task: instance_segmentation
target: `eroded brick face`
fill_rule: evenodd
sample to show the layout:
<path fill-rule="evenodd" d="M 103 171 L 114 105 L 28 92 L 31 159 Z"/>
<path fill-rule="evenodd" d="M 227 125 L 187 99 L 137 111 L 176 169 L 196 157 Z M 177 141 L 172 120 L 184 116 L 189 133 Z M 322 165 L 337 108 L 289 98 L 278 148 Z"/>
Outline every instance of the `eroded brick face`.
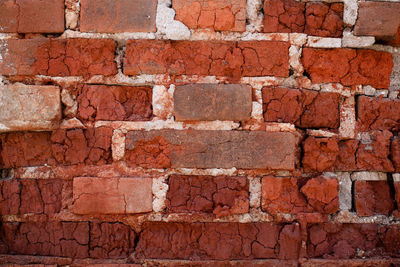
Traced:
<path fill-rule="evenodd" d="M 354 187 L 355 199 L 355 208 L 358 215 L 363 216 L 370 216 L 378 214 L 390 215 L 394 208 L 394 202 L 391 195 L 389 185 L 387 181 L 355 181 Z"/>
<path fill-rule="evenodd" d="M 202 213 L 213 213 L 217 217 L 221 217 L 233 214 L 240 214 L 248 212 L 249 206 L 249 183 L 247 177 L 235 177 L 219 176 L 215 177 L 209 176 L 188 176 L 174 175 L 169 177 L 169 189 L 167 195 L 167 212 L 174 213 L 184 212 L 189 213 L 197 212 Z"/>

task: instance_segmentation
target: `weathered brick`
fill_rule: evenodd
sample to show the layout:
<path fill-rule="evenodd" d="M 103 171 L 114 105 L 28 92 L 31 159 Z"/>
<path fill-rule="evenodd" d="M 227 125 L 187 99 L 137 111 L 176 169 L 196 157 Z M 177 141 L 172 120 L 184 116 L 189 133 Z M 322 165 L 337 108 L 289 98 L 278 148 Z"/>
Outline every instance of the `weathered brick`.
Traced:
<path fill-rule="evenodd" d="M 391 145 L 391 152 L 390 157 L 392 160 L 393 165 L 396 172 L 400 172 L 400 137 L 398 136 L 397 136 L 393 138 Z"/>
<path fill-rule="evenodd" d="M 117 73 L 116 63 L 114 60 L 116 45 L 113 40 L 105 39 L 10 39 L 0 41 L 0 55 L 3 59 L 0 63 L 0 74 L 5 75 L 29 75 L 68 76 L 87 76 L 100 75 L 109 76 Z"/>
<path fill-rule="evenodd" d="M 362 252 L 362 257 L 367 258 L 387 256 L 391 256 L 398 257 L 398 252 L 400 248 L 400 230 L 398 225 L 359 224 L 349 224 L 327 223 L 325 224 L 316 224 L 308 226 L 308 236 L 307 249 L 309 258 L 321 258 L 344 259 L 355 258 Z"/>
<path fill-rule="evenodd" d="M 193 260 L 198 259 L 206 260 L 211 259 L 221 260 L 236 259 L 266 259 L 270 258 L 291 259 L 297 259 L 299 254 L 300 246 L 301 242 L 300 237 L 300 226 L 296 223 L 283 225 L 270 223 L 249 223 L 245 224 L 237 223 L 174 223 L 148 222 L 143 225 L 143 230 L 136 249 L 138 258 L 175 259 L 189 259 Z"/>
<path fill-rule="evenodd" d="M 175 19 L 182 22 L 188 27 L 192 29 L 209 29 L 217 31 L 234 31 L 241 32 L 245 31 L 246 17 L 246 1 L 244 0 L 189 0 L 172 0 L 172 8 L 176 11 Z"/>
<path fill-rule="evenodd" d="M 235 177 L 219 176 L 215 177 L 209 176 L 188 176 L 174 175 L 169 177 L 168 184 L 167 200 L 166 203 L 168 212 L 172 213 L 177 212 L 194 213 L 192 212 L 213 213 L 218 217 L 227 216 L 233 214 L 240 214 L 248 212 L 249 206 L 249 184 L 246 177 Z"/>
<path fill-rule="evenodd" d="M 381 99 L 372 97 L 361 96 L 357 98 L 357 125 L 360 131 L 381 130 L 388 130 L 394 132 L 400 131 L 400 112 L 398 112 L 400 109 L 400 100 Z"/>
<path fill-rule="evenodd" d="M 337 128 L 339 125 L 339 111 L 340 95 L 336 93 L 323 93 L 307 90 L 301 90 L 272 87 L 264 87 L 262 91 L 264 116 L 265 121 L 270 122 L 281 122 L 292 123 L 299 127 L 306 128 Z"/>
<path fill-rule="evenodd" d="M 264 32 L 289 32 L 304 32 L 305 18 L 304 14 L 305 12 L 305 4 L 294 0 L 266 0 L 264 3 Z"/>
<path fill-rule="evenodd" d="M 7 131 L 34 130 L 50 130 L 58 126 L 59 121 L 61 117 L 60 88 L 53 86 L 35 86 L 12 85 L 8 86 L 0 86 L 0 132 Z"/>
<path fill-rule="evenodd" d="M 352 259 L 346 260 L 340 259 L 342 260 L 332 259 L 312 259 L 306 260 L 301 262 L 301 267 L 318 267 L 322 266 L 327 267 L 374 267 L 378 266 L 383 267 L 390 267 L 395 266 L 400 264 L 400 259 L 392 258 L 388 258 L 386 259 Z"/>
<path fill-rule="evenodd" d="M 253 168 L 262 169 L 293 169 L 295 162 L 295 145 L 296 141 L 293 133 L 277 132 L 266 132 L 256 131 L 252 132 L 240 131 L 195 131 L 191 130 L 185 131 L 161 130 L 157 130 L 148 132 L 134 131 L 128 132 L 126 140 L 126 158 L 131 164 L 148 168 L 165 168 L 169 167 L 176 168 L 230 168 L 234 167 L 244 169 L 249 169 Z"/>
<path fill-rule="evenodd" d="M 174 113 L 176 120 L 180 121 L 195 120 L 226 120 L 243 121 L 249 119 L 252 111 L 252 94 L 251 87 L 245 85 L 233 84 L 191 84 L 189 85 L 177 86 L 174 92 Z"/>
<path fill-rule="evenodd" d="M 74 213 L 81 214 L 118 214 L 139 213 L 152 211 L 152 178 L 102 178 L 80 177 L 74 179 L 73 183 Z"/>
<path fill-rule="evenodd" d="M 308 137 L 305 141 L 303 145 L 304 154 L 302 163 L 305 170 L 308 171 L 315 171 L 320 172 L 328 170 L 332 170 L 332 168 L 336 160 L 339 150 L 337 139 L 333 138 L 324 138 Z"/>
<path fill-rule="evenodd" d="M 400 3 L 392 2 L 375 2 L 369 1 L 367 2 L 363 2 L 359 4 L 358 17 L 354 30 L 354 35 L 363 35 L 374 36 L 380 41 L 393 45 L 400 45 L 400 19 L 399 15 L 400 11 Z"/>
<path fill-rule="evenodd" d="M 5 215 L 25 214 L 30 213 L 43 214 L 41 213 L 51 214 L 60 212 L 62 203 L 61 197 L 64 181 L 56 179 L 36 180 L 27 180 L 8 180 L 0 181 L 0 214 Z"/>
<path fill-rule="evenodd" d="M 338 183 L 336 179 L 324 178 L 323 177 L 313 178 L 309 180 L 302 186 L 297 178 L 287 178 L 265 177 L 262 180 L 262 206 L 264 210 L 271 214 L 282 213 L 309 213 L 313 212 L 326 213 L 336 213 L 339 207 L 338 194 Z"/>
<path fill-rule="evenodd" d="M 38 1 L 16 0 L 4 0 L 0 2 L 0 32 L 13 33 L 11 32 L 28 33 L 58 33 L 64 31 L 64 0 L 44 0 Z"/>
<path fill-rule="evenodd" d="M 77 98 L 78 106 L 78 118 L 85 121 L 111 120 L 124 121 L 146 121 L 150 119 L 152 115 L 152 89 L 149 87 L 114 86 L 101 85 L 85 85 L 80 88 Z"/>
<path fill-rule="evenodd" d="M 177 266 L 182 267 L 235 267 L 298 267 L 297 260 L 280 260 L 276 259 L 252 260 L 205 260 L 162 260 L 152 259 L 150 260 L 145 260 L 146 266 L 153 267 L 161 266 L 166 267 L 173 267 Z"/>
<path fill-rule="evenodd" d="M 287 42 L 265 41 L 243 41 L 239 42 L 223 41 L 185 41 L 141 40 L 131 40 L 127 42 L 127 49 L 124 61 L 124 73 L 127 75 L 150 74 L 193 75 L 211 75 L 235 77 L 246 76 L 264 76 L 268 75 L 284 77 L 289 76 L 288 51 L 289 45 Z"/>
<path fill-rule="evenodd" d="M 330 37 L 341 37 L 343 32 L 344 27 L 343 22 L 343 11 L 344 7 L 343 3 L 334 3 L 312 2 L 306 3 L 305 21 L 306 21 L 304 33 L 315 36 Z"/>
<path fill-rule="evenodd" d="M 104 32 L 108 33 L 119 32 L 155 32 L 156 28 L 155 21 L 157 5 L 157 0 L 121 0 L 117 1 L 111 0 L 81 0 L 80 26 L 80 30 L 84 32 Z"/>
<path fill-rule="evenodd" d="M 394 203 L 391 197 L 390 188 L 387 181 L 354 181 L 354 192 L 355 206 L 357 215 L 362 216 L 370 216 L 378 214 L 381 214 L 389 216 L 394 209 Z"/>
<path fill-rule="evenodd" d="M 393 61 L 391 53 L 364 49 L 346 49 L 342 48 L 334 49 L 326 49 L 304 48 L 303 51 L 302 62 L 306 71 L 311 77 L 312 83 L 320 83 L 337 82 L 347 86 L 358 85 L 370 85 L 379 88 L 388 88 L 390 83 L 390 77 L 393 66 Z"/>

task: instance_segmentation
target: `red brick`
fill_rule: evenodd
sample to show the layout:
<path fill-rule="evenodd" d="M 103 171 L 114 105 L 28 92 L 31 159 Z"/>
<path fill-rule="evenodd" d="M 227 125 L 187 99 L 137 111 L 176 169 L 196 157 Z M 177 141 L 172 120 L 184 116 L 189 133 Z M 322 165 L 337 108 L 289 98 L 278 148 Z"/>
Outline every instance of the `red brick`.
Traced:
<path fill-rule="evenodd" d="M 339 148 L 338 146 L 337 139 L 333 138 L 324 138 L 308 137 L 303 144 L 303 148 L 304 154 L 302 163 L 305 171 L 314 171 L 321 172 L 329 170 L 333 170 L 333 167 L 339 152 Z"/>
<path fill-rule="evenodd" d="M 361 96 L 357 98 L 357 125 L 360 131 L 381 130 L 388 130 L 394 132 L 400 131 L 400 112 L 398 112 L 400 109 L 400 100 L 381 99 L 372 97 Z"/>
<path fill-rule="evenodd" d="M 363 35 L 374 36 L 380 41 L 390 45 L 400 45 L 400 18 L 398 14 L 400 13 L 400 3 L 392 2 L 371 2 L 363 2 L 359 4 L 358 17 L 354 30 L 354 35 Z"/>
<path fill-rule="evenodd" d="M 145 131 L 134 131 L 128 132 L 126 140 L 126 158 L 131 165 L 149 168 L 230 168 L 234 167 L 242 169 L 293 169 L 295 161 L 295 145 L 296 141 L 293 133 L 277 132 L 266 132 L 256 131 L 252 132 L 242 131 L 196 131 L 190 130 L 184 131 L 164 130 Z"/>
<path fill-rule="evenodd" d="M 308 180 L 306 184 L 302 186 L 297 178 L 286 178 L 264 177 L 262 180 L 262 206 L 264 210 L 271 214 L 284 213 L 309 213 L 313 212 L 326 213 L 335 213 L 338 209 L 339 205 L 338 198 L 338 183 L 336 179 L 331 179 L 319 177 Z"/>
<path fill-rule="evenodd" d="M 5 215 L 11 215 L 32 213 L 41 214 L 52 214 L 60 212 L 62 203 L 62 198 L 61 200 L 63 185 L 63 181 L 51 179 L 47 180 L 8 180 L 0 181 L 0 214 Z"/>
<path fill-rule="evenodd" d="M 264 32 L 272 33 L 277 32 L 298 32 L 300 33 L 304 31 L 305 19 L 304 12 L 305 14 L 305 4 L 294 0 L 266 0 L 264 4 Z"/>
<path fill-rule="evenodd" d="M 347 86 L 356 85 L 370 85 L 377 88 L 388 88 L 393 65 L 392 55 L 390 53 L 365 49 L 360 49 L 356 50 L 352 49 L 326 49 L 304 48 L 303 53 L 302 62 L 313 83 L 318 83 L 337 82 Z"/>
<path fill-rule="evenodd" d="M 244 0 L 201 0 L 172 0 L 172 8 L 176 11 L 175 19 L 183 23 L 191 29 L 209 29 L 217 31 L 234 31 L 241 32 L 245 31 L 246 21 L 246 1 Z"/>
<path fill-rule="evenodd" d="M 180 121 L 195 120 L 226 120 L 243 121 L 249 119 L 252 111 L 252 88 L 246 85 L 232 84 L 191 84 L 189 85 L 177 86 L 174 92 L 174 113 L 176 120 Z"/>
<path fill-rule="evenodd" d="M 305 21 L 306 21 L 304 33 L 315 36 L 330 37 L 341 37 L 343 32 L 344 27 L 343 22 L 343 9 L 344 7 L 342 3 L 336 3 L 310 2 L 306 4 Z"/>
<path fill-rule="evenodd" d="M 343 140 L 339 142 L 339 151 L 337 159 L 335 163 L 335 169 L 337 170 L 348 171 L 352 171 L 357 170 L 356 153 L 359 145 L 359 141 L 355 140 Z"/>
<path fill-rule="evenodd" d="M 400 241 L 400 231 L 399 226 L 395 225 L 361 224 L 349 224 L 328 223 L 324 224 L 308 225 L 308 231 L 307 252 L 309 258 L 320 258 L 345 259 L 356 258 L 361 251 L 363 258 L 380 258 L 384 256 L 391 256 L 398 257 L 398 253 Z"/>
<path fill-rule="evenodd" d="M 80 30 L 84 32 L 104 32 L 108 33 L 119 32 L 156 32 L 156 27 L 155 23 L 157 4 L 157 0 L 121 0 L 117 1 L 111 0 L 81 0 L 80 26 Z"/>
<path fill-rule="evenodd" d="M 40 267 L 35 264 L 44 264 L 44 266 L 53 266 L 51 267 L 69 265 L 73 262 L 71 258 L 60 257 L 48 256 L 39 256 L 21 255 L 17 255 L 3 254 L 1 255 L 0 256 L 0 264 L 14 264 L 12 265 L 19 264 L 23 265 L 28 264 L 35 263 L 34 267 Z"/>
<path fill-rule="evenodd" d="M 177 266 L 184 267 L 228 267 L 226 266 L 233 267 L 298 267 L 298 264 L 296 260 L 279 260 L 275 259 L 257 260 L 229 260 L 219 261 L 221 260 L 214 261 L 206 260 L 208 261 L 200 260 L 162 260 L 153 259 L 149 260 L 146 260 L 146 266 L 153 267 L 163 266 L 164 267 L 173 267 Z"/>
<path fill-rule="evenodd" d="M 149 87 L 114 86 L 100 85 L 85 85 L 80 88 L 77 99 L 78 105 L 78 118 L 85 121 L 96 121 L 100 120 L 113 121 L 145 121 L 150 120 L 152 113 L 152 89 Z"/>
<path fill-rule="evenodd" d="M 374 267 L 378 266 L 383 267 L 390 267 L 395 266 L 400 264 L 400 259 L 389 258 L 387 259 L 356 259 L 348 260 L 326 259 L 312 259 L 301 262 L 301 267 L 318 267 L 322 266 L 327 267 Z"/>
<path fill-rule="evenodd" d="M 218 217 L 227 216 L 233 214 L 238 214 L 247 213 L 249 208 L 249 184 L 246 177 L 235 177 L 219 176 L 215 177 L 209 176 L 186 176 L 174 175 L 169 177 L 168 183 L 169 187 L 166 200 L 167 212 L 174 213 L 213 213 Z"/>
<path fill-rule="evenodd" d="M 105 39 L 24 39 L 20 40 L 12 39 L 0 41 L 0 56 L 4 59 L 0 64 L 0 74 L 5 75 L 36 75 L 61 76 L 86 76 L 100 75 L 109 76 L 117 73 L 116 63 L 114 60 L 116 45 L 113 40 Z"/>
<path fill-rule="evenodd" d="M 38 1 L 18 0 L 3 0 L 0 4 L 0 32 L 39 33 L 59 33 L 64 31 L 64 0 L 42 0 Z"/>
<path fill-rule="evenodd" d="M 264 87 L 262 92 L 263 98 L 264 119 L 268 122 L 281 122 L 292 123 L 301 128 L 337 128 L 339 125 L 339 111 L 340 95 L 336 93 L 320 93 L 308 90 L 301 90 L 273 87 Z"/>
<path fill-rule="evenodd" d="M 246 76 L 264 76 L 268 75 L 284 77 L 289 76 L 288 53 L 289 44 L 286 42 L 264 41 L 243 41 L 239 42 L 221 41 L 194 41 L 130 40 L 127 44 L 127 49 L 124 61 L 124 73 L 127 75 L 150 74 L 191 75 L 211 75 L 235 77 Z"/>
<path fill-rule="evenodd" d="M 391 152 L 390 157 L 392 160 L 394 168 L 396 172 L 400 172 L 400 137 L 398 136 L 394 137 L 391 144 Z"/>
<path fill-rule="evenodd" d="M 249 223 L 245 224 L 235 223 L 176 223 L 148 222 L 143 224 L 143 230 L 136 249 L 137 255 L 140 258 L 173 259 L 189 259 L 194 260 L 198 259 L 207 260 L 213 259 L 218 260 L 241 259 L 263 259 L 274 258 L 287 259 L 298 259 L 301 241 L 300 238 L 300 228 L 297 223 L 282 225 L 270 223 Z"/>
<path fill-rule="evenodd" d="M 389 216 L 394 209 L 394 205 L 393 200 L 391 197 L 390 188 L 386 181 L 355 181 L 354 188 L 354 192 L 355 206 L 357 215 L 362 216 L 370 216 L 378 214 L 381 214 Z"/>
<path fill-rule="evenodd" d="M 73 195 L 74 201 L 73 212 L 79 214 L 123 214 L 149 212 L 152 211 L 152 178 L 102 178 L 80 177 L 78 178 L 74 178 L 73 185 Z"/>

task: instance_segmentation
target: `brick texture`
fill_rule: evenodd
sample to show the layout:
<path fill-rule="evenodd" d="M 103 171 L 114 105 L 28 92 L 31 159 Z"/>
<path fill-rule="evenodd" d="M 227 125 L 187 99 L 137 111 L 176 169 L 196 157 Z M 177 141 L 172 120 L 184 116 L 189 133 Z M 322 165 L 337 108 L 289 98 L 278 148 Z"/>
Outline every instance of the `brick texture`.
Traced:
<path fill-rule="evenodd" d="M 370 216 L 378 214 L 390 215 L 394 208 L 394 203 L 390 191 L 390 187 L 386 181 L 355 181 L 354 187 L 355 201 L 355 208 L 358 215 L 363 216 Z"/>

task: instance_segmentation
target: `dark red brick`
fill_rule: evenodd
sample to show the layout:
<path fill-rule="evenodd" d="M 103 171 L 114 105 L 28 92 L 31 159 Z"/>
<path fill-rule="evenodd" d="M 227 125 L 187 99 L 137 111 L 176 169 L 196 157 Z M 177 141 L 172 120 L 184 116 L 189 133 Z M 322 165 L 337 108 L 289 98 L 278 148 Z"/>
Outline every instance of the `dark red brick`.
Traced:
<path fill-rule="evenodd" d="M 394 137 L 391 144 L 391 153 L 390 157 L 392 160 L 394 168 L 396 172 L 400 172 L 400 137 L 398 136 Z"/>
<path fill-rule="evenodd" d="M 338 143 L 336 138 L 323 138 L 309 137 L 304 141 L 303 146 L 304 155 L 302 161 L 305 171 L 314 171 L 321 172 L 329 170 L 333 170 L 333 167 L 335 163 L 339 152 L 339 148 Z"/>
<path fill-rule="evenodd" d="M 304 31 L 305 19 L 304 12 L 305 14 L 305 4 L 294 0 L 266 0 L 264 3 L 264 32 L 272 33 L 277 32 L 298 32 L 300 33 Z"/>
<path fill-rule="evenodd" d="M 354 186 L 354 193 L 355 205 L 356 211 L 359 216 L 370 216 L 378 214 L 381 214 L 389 216 L 394 209 L 394 203 L 390 191 L 390 187 L 386 181 L 355 181 Z"/>
<path fill-rule="evenodd" d="M 306 22 L 305 27 L 304 33 L 315 36 L 330 37 L 341 37 L 344 28 L 343 21 L 343 11 L 344 7 L 342 3 L 334 3 L 312 2 L 306 3 L 305 22 Z"/>
<path fill-rule="evenodd" d="M 337 128 L 339 125 L 339 111 L 340 95 L 336 93 L 321 93 L 313 91 L 271 87 L 264 87 L 262 92 L 263 98 L 264 119 L 268 122 L 281 122 L 292 123 L 299 127 L 306 128 Z"/>

